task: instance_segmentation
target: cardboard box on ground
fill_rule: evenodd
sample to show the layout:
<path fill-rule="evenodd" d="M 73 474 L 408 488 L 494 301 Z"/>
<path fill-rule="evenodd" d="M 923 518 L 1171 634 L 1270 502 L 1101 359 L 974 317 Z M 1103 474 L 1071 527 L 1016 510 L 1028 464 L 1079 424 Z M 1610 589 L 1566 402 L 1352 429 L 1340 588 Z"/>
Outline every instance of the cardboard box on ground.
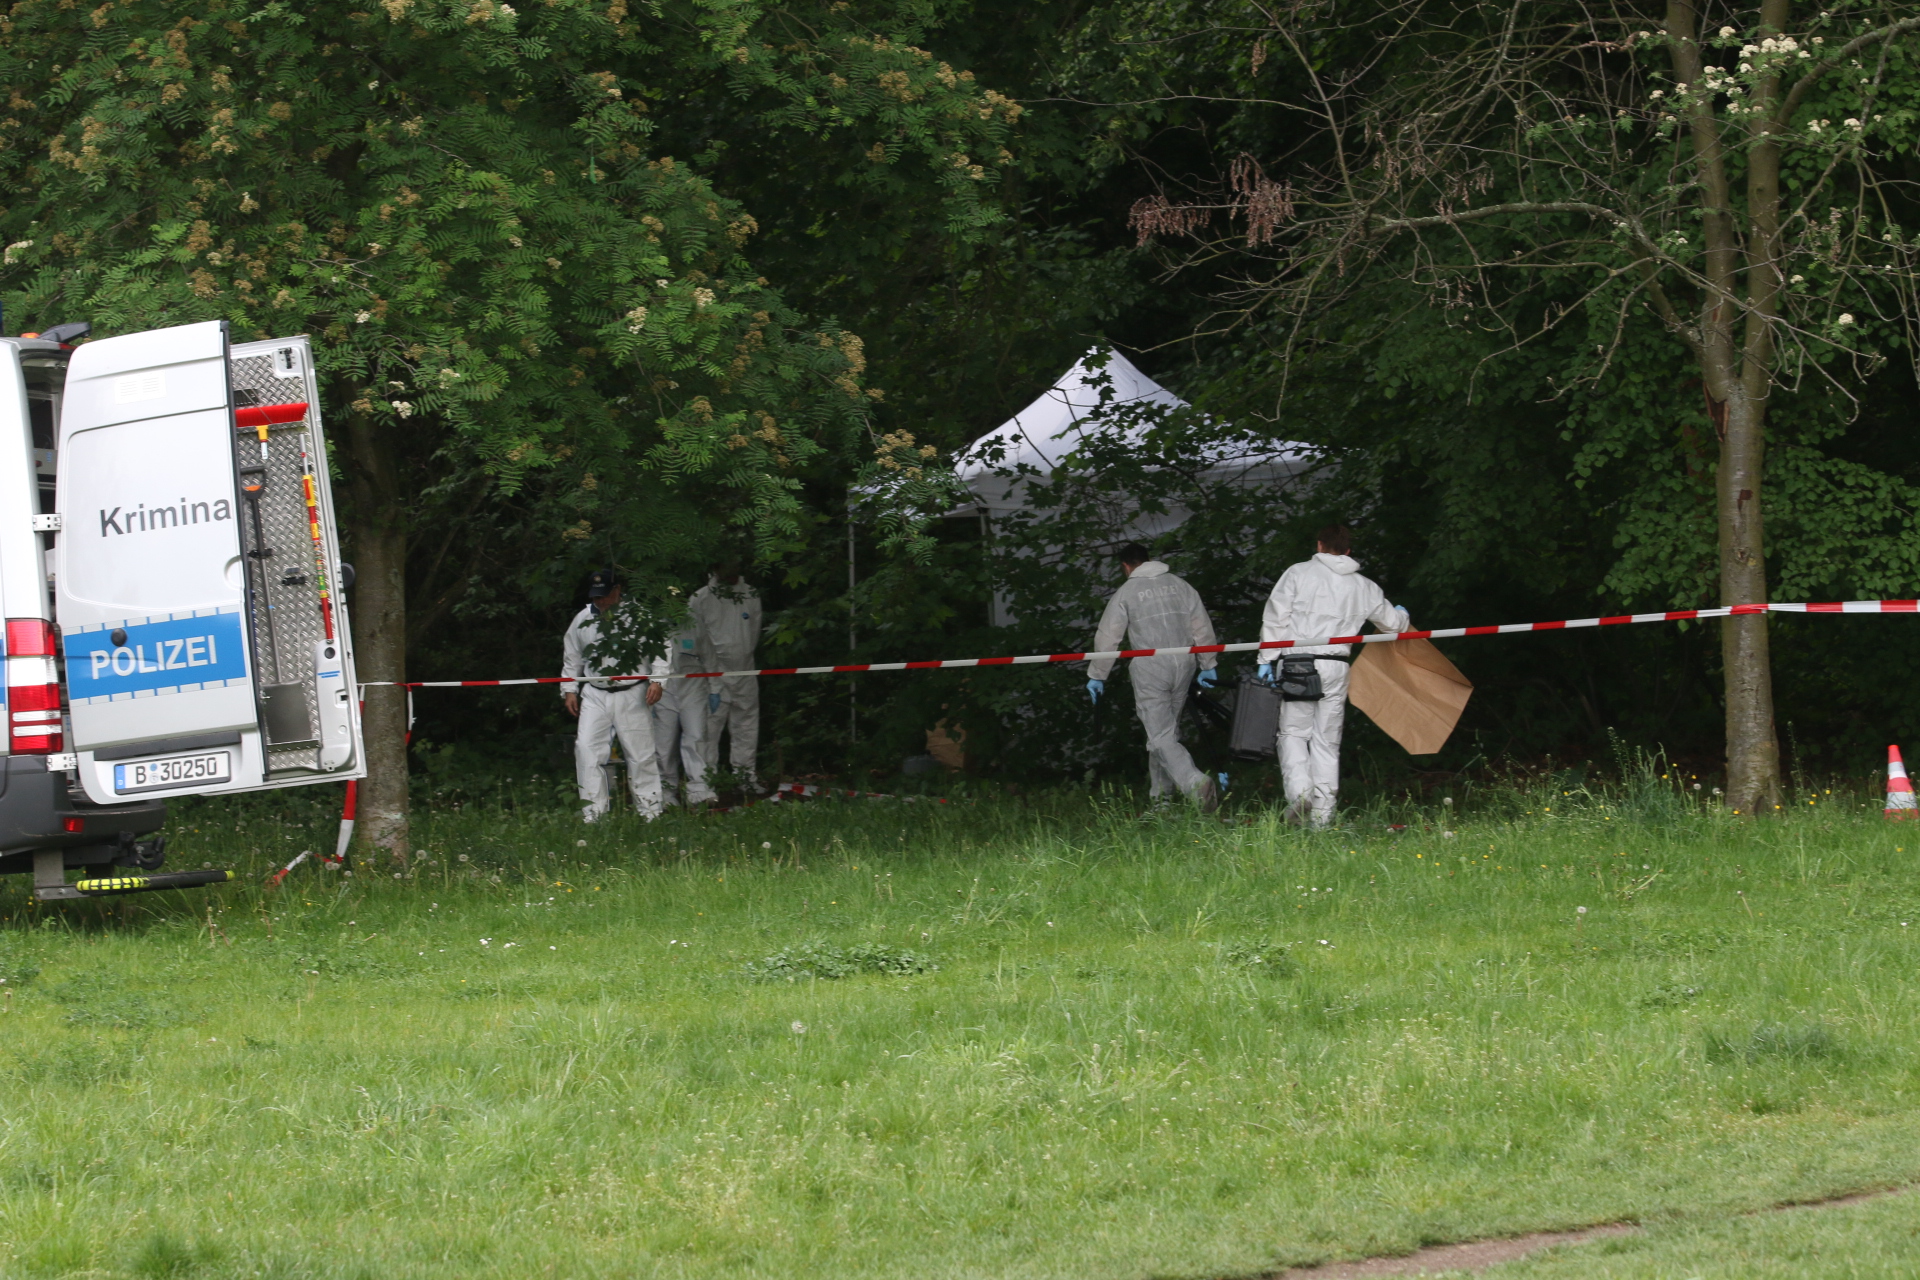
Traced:
<path fill-rule="evenodd" d="M 1348 698 L 1384 731 L 1413 755 L 1435 754 L 1445 745 L 1471 694 L 1473 686 L 1433 644 L 1423 638 L 1365 645 L 1352 666 Z"/>

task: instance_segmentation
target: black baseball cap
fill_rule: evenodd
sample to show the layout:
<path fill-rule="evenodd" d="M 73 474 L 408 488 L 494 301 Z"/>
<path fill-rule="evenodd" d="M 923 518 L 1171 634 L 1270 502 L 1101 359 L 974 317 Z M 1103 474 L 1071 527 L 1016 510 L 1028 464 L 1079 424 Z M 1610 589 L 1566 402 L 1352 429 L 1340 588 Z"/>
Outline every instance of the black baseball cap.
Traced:
<path fill-rule="evenodd" d="M 595 600 L 603 598 L 623 586 L 621 579 L 612 569 L 601 569 L 594 572 L 589 576 L 587 594 L 588 598 Z"/>

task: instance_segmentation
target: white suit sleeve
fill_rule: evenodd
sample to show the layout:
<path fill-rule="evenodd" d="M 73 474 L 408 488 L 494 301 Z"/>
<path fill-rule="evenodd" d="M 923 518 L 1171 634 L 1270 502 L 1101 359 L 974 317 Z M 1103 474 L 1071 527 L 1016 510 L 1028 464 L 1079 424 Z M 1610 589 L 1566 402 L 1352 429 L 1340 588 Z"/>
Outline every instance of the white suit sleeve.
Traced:
<path fill-rule="evenodd" d="M 1367 619 L 1383 632 L 1398 633 L 1411 629 L 1410 617 L 1403 608 L 1392 605 L 1382 594 L 1381 601 L 1377 609 Z"/>
<path fill-rule="evenodd" d="M 1216 634 L 1209 615 L 1198 592 L 1188 589 L 1192 598 L 1190 622 L 1191 643 L 1197 646 L 1217 644 Z M 1195 655 L 1201 670 L 1212 669 L 1217 665 L 1218 655 L 1212 654 Z"/>
<path fill-rule="evenodd" d="M 1293 639 L 1293 606 L 1295 590 L 1293 571 L 1289 568 L 1276 583 L 1264 608 L 1260 637 L 1262 642 Z M 1273 661 L 1273 651 L 1262 651 L 1259 656 L 1262 662 Z"/>
<path fill-rule="evenodd" d="M 1109 601 L 1097 627 L 1093 643 L 1094 651 L 1119 650 L 1127 627 L 1127 587 L 1124 583 Z M 1087 674 L 1091 680 L 1105 680 L 1111 672 L 1115 659 L 1093 659 Z"/>
<path fill-rule="evenodd" d="M 563 662 L 561 674 L 564 678 L 560 688 L 562 695 L 578 693 L 577 680 L 585 674 L 584 650 L 580 637 L 580 628 L 574 624 L 569 624 L 563 639 Z"/>

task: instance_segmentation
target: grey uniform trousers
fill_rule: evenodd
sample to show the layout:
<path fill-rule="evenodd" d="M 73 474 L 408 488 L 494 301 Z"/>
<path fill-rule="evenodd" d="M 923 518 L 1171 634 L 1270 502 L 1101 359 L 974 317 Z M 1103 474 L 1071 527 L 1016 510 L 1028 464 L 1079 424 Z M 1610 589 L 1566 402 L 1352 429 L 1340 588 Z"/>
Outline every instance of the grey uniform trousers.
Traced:
<path fill-rule="evenodd" d="M 1137 714 L 1146 732 L 1149 759 L 1150 793 L 1155 799 L 1174 791 L 1195 796 L 1206 780 L 1179 739 L 1179 721 L 1197 665 L 1193 655 L 1170 655 L 1132 660 L 1129 675 L 1134 691 Z"/>

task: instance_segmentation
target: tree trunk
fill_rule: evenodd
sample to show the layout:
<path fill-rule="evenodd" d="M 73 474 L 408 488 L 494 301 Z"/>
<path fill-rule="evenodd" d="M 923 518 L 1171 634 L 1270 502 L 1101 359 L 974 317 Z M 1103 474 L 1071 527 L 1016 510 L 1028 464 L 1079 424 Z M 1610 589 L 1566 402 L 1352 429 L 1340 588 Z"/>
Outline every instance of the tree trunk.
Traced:
<path fill-rule="evenodd" d="M 1765 602 L 1767 590 L 1761 510 L 1765 423 L 1772 382 L 1772 328 L 1778 289 L 1778 145 L 1766 127 L 1750 135 L 1747 226 L 1738 223 L 1720 117 L 1711 99 L 1695 98 L 1688 114 L 1700 206 L 1705 284 L 1695 347 L 1721 447 L 1716 488 L 1721 605 Z M 1766 614 L 1727 617 L 1722 632 L 1729 809 L 1745 814 L 1774 812 L 1780 793 Z M 1669 0 L 1666 20 L 1676 78 L 1683 84 L 1701 82 L 1706 68 L 1698 38 L 1703 14 L 1698 0 Z M 1776 33 L 1784 29 L 1789 0 L 1764 0 L 1762 21 Z M 1776 100 L 1778 76 L 1761 86 L 1756 111 Z M 1736 318 L 1744 316 L 1744 339 L 1735 338 Z M 1739 302 L 1743 275 L 1748 306 Z"/>
<path fill-rule="evenodd" d="M 356 572 L 352 612 L 356 665 L 361 679 L 367 682 L 363 716 L 368 775 L 360 787 L 357 832 L 369 850 L 385 850 L 404 868 L 409 858 L 408 724 L 407 691 L 390 683 L 406 679 L 406 504 L 401 489 L 397 451 L 384 430 L 364 413 L 354 413 L 349 420 L 349 468 L 354 510 L 349 530 Z"/>
<path fill-rule="evenodd" d="M 1780 802 L 1779 762 L 1771 683 L 1768 620 L 1766 614 L 1732 615 L 1721 623 L 1726 715 L 1727 805 L 1741 814 L 1772 813 Z M 1722 605 L 1765 602 L 1767 590 L 1760 497 L 1763 471 L 1765 404 L 1737 390 L 1724 407 L 1725 421 L 1718 478 L 1718 509 Z"/>

